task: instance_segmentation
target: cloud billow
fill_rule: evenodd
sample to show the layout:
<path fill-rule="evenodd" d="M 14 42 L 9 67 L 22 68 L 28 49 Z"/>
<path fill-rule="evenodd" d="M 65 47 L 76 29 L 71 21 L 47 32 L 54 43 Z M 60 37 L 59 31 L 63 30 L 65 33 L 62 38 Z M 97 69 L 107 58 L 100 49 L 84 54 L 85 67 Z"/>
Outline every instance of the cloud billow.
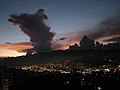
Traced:
<path fill-rule="evenodd" d="M 44 51 L 52 50 L 52 41 L 55 34 L 56 33 L 54 33 L 50 31 L 50 27 L 45 24 L 45 20 L 49 19 L 48 18 L 44 13 L 44 10 L 43 9 L 39 9 L 35 14 L 28 14 L 28 13 L 17 15 L 13 15 L 9 16 L 12 18 L 8 19 L 8 21 L 13 23 L 15 25 L 19 25 L 19 28 L 20 26 L 22 32 L 23 32 L 30 37 L 30 40 L 32 44 L 33 48 L 34 49 L 30 49 L 37 52 Z"/>
<path fill-rule="evenodd" d="M 112 42 L 115 43 L 113 42 L 117 43 L 120 42 L 120 15 L 115 15 L 115 16 L 107 18 L 103 20 L 93 27 L 91 28 L 85 29 L 87 30 L 83 30 L 76 32 L 69 33 L 68 36 L 67 34 L 63 41 L 67 41 L 65 42 L 69 45 L 66 46 L 69 46 L 72 42 L 72 44 L 77 43 L 78 45 L 80 41 L 83 36 L 85 35 L 96 41 L 98 41 L 106 43 Z"/>
<path fill-rule="evenodd" d="M 110 40 L 102 40 L 106 42 L 110 41 L 114 41 L 112 42 L 120 40 L 117 38 L 114 37 L 116 37 L 120 36 L 120 15 L 116 15 L 118 16 L 112 16 L 114 17 L 107 18 L 99 23 L 92 31 L 91 33 L 88 33 L 88 36 L 91 37 L 91 38 L 96 40 L 97 39 L 103 38 L 104 37 L 111 37 L 111 39 L 110 38 L 108 39 Z M 112 40 L 113 37 L 115 38 L 113 39 Z"/>

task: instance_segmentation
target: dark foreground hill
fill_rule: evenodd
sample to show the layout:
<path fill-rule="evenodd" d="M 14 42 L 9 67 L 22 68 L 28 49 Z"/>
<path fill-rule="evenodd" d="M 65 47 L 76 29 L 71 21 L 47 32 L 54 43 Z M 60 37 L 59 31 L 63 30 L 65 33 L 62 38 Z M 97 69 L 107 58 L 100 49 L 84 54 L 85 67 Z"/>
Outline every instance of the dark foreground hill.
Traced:
<path fill-rule="evenodd" d="M 0 66 L 13 66 L 11 67 L 18 66 L 23 66 L 36 65 L 46 63 L 62 63 L 66 62 L 71 63 L 78 63 L 78 62 L 86 64 L 97 65 L 97 66 L 100 65 L 108 64 L 119 65 L 120 63 L 120 50 L 64 50 L 66 51 L 59 50 L 55 50 L 57 51 L 45 52 L 40 52 L 40 53 L 28 56 L 24 56 L 9 58 L 4 59 L 0 61 Z"/>

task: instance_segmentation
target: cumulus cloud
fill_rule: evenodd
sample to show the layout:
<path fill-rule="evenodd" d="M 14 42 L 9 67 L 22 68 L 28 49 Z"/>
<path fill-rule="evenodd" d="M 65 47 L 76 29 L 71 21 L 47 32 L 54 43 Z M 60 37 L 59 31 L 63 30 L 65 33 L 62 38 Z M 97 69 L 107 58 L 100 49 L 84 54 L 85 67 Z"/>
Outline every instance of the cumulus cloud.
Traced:
<path fill-rule="evenodd" d="M 118 15 L 111 17 L 105 19 L 100 22 L 92 28 L 88 28 L 87 30 L 84 30 L 76 32 L 69 32 L 60 37 L 60 39 L 57 39 L 53 41 L 54 36 L 55 38 L 55 33 L 51 32 L 50 27 L 46 25 L 45 20 L 49 19 L 48 18 L 44 13 L 44 11 L 43 9 L 39 9 L 36 13 L 32 14 L 24 13 L 26 14 L 16 15 L 11 15 L 11 18 L 7 20 L 9 21 L 16 25 L 20 25 L 19 26 L 21 29 L 21 31 L 28 35 L 32 44 L 33 48 L 32 49 L 28 49 L 22 50 L 26 52 L 30 50 L 32 51 L 33 50 L 37 52 L 42 51 L 50 50 L 55 49 L 55 50 L 60 49 L 66 49 L 71 45 L 75 44 L 75 43 L 79 44 L 81 39 L 85 35 L 89 37 L 94 40 L 97 40 L 103 42 L 120 42 L 120 15 Z M 7 44 L 9 44 L 8 42 Z"/>
<path fill-rule="evenodd" d="M 83 36 L 85 35 L 89 37 L 94 40 L 106 43 L 113 42 L 120 42 L 120 38 L 119 40 L 120 36 L 120 15 L 115 15 L 117 16 L 110 17 L 103 20 L 94 26 L 94 27 L 86 29 L 87 30 L 77 31 L 79 32 L 74 32 L 66 34 L 66 38 L 63 40 L 65 41 L 69 44 L 73 44 L 75 43 L 79 44 L 80 41 Z"/>
<path fill-rule="evenodd" d="M 88 36 L 94 39 L 95 40 L 105 37 L 109 37 L 108 36 L 110 37 L 111 35 L 111 39 L 108 40 L 104 40 L 102 41 L 108 42 L 109 41 L 113 41 L 114 42 L 115 38 L 115 37 L 114 38 L 114 39 L 112 39 L 113 37 L 114 36 L 120 36 L 120 15 L 116 15 L 118 16 L 115 16 L 107 18 L 99 23 L 96 27 L 95 25 L 95 29 L 94 27 L 93 30 L 92 29 L 90 33 L 88 33 Z"/>
<path fill-rule="evenodd" d="M 50 27 L 46 25 L 45 20 L 49 19 L 48 18 L 44 13 L 44 10 L 43 9 L 39 9 L 36 13 L 32 14 L 24 13 L 26 14 L 14 15 L 9 16 L 12 18 L 8 19 L 8 21 L 13 23 L 15 25 L 19 25 L 19 28 L 20 26 L 22 32 L 23 32 L 30 37 L 30 40 L 32 44 L 33 48 L 34 49 L 30 49 L 36 51 L 36 52 L 43 51 L 52 50 L 52 41 L 55 34 L 56 33 L 54 33 L 50 31 Z"/>

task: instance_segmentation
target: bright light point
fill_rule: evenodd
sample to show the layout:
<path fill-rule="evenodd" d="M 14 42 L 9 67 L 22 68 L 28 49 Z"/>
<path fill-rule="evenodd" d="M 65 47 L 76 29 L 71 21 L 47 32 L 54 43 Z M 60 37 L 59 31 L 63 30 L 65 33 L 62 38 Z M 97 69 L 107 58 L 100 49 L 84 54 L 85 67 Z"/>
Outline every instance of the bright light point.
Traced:
<path fill-rule="evenodd" d="M 110 69 L 103 69 L 107 72 L 110 72 Z"/>
<path fill-rule="evenodd" d="M 101 90 L 100 86 L 99 88 L 98 86 L 98 90 Z"/>
<path fill-rule="evenodd" d="M 68 84 L 69 82 L 70 81 L 65 82 Z"/>

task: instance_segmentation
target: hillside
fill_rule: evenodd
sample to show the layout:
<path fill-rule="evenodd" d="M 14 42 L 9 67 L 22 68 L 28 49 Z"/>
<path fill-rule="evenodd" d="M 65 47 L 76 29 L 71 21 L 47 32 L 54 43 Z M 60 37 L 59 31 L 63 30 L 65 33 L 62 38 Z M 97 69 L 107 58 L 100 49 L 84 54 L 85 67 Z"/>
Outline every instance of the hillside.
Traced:
<path fill-rule="evenodd" d="M 23 66 L 36 65 L 46 63 L 66 63 L 64 62 L 71 63 L 75 63 L 79 62 L 81 63 L 95 65 L 95 66 L 98 65 L 110 64 L 115 65 L 119 65 L 120 63 L 120 54 L 119 56 L 120 50 L 67 50 L 63 51 L 61 50 L 57 50 L 55 51 L 47 52 L 43 52 L 36 54 L 28 56 L 24 56 L 9 58 L 4 59 L 0 61 L 0 66 L 13 66 L 11 67 L 18 66 Z"/>

